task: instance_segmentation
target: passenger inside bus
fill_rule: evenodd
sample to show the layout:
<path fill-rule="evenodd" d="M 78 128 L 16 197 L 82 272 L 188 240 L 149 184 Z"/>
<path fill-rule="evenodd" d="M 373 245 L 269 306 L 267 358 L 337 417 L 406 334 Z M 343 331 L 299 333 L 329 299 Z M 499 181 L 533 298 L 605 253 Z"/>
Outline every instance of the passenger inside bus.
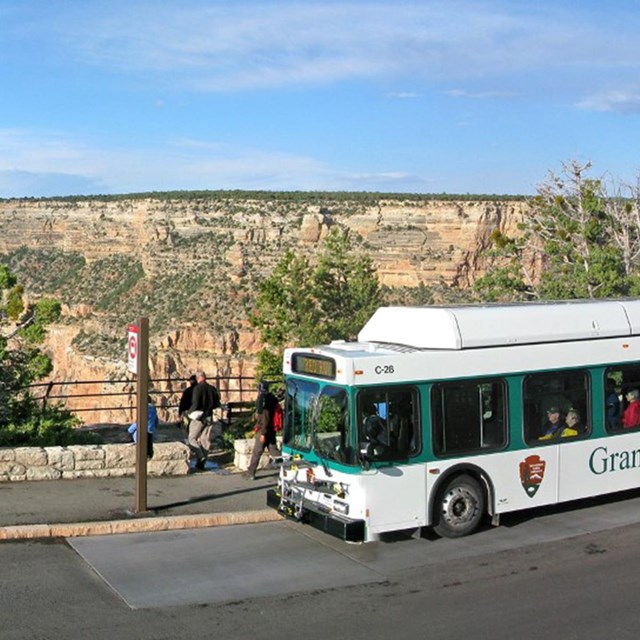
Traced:
<path fill-rule="evenodd" d="M 388 451 L 389 445 L 389 436 L 386 422 L 379 414 L 373 403 L 365 409 L 365 415 L 363 423 L 363 431 L 365 438 L 371 445 L 372 450 L 371 453 L 376 456 L 384 455 Z"/>
<path fill-rule="evenodd" d="M 569 410 L 565 419 L 565 429 L 561 432 L 561 437 L 571 437 L 584 435 L 587 431 L 585 426 L 582 421 L 580 414 L 577 410 L 573 408 Z"/>
<path fill-rule="evenodd" d="M 413 426 L 411 418 L 411 404 L 406 401 L 401 403 L 394 402 L 389 404 L 389 416 L 388 420 L 389 426 L 389 434 L 390 444 L 399 456 L 404 456 L 409 454 L 413 437 Z"/>
<path fill-rule="evenodd" d="M 420 448 L 420 440 L 418 424 L 419 417 L 417 411 L 417 394 L 414 388 L 379 388 L 363 390 L 358 394 L 358 413 L 360 452 L 368 458 L 375 460 L 404 460 L 417 453 Z"/>
<path fill-rule="evenodd" d="M 580 413 L 576 409 L 572 408 L 568 411 L 565 420 L 561 420 L 561 414 L 558 407 L 551 407 L 548 412 L 548 427 L 546 433 L 538 439 L 543 440 L 551 440 L 559 438 L 563 438 L 580 436 L 586 434 L 586 428 L 581 419 Z"/>
<path fill-rule="evenodd" d="M 565 426 L 562 417 L 562 413 L 559 406 L 552 406 L 547 409 L 547 418 L 542 429 L 542 434 L 539 439 L 544 440 L 550 439 L 558 436 L 560 432 Z"/>
<path fill-rule="evenodd" d="M 623 427 L 628 428 L 635 428 L 640 426 L 640 391 L 637 389 L 632 389 L 626 393 L 626 399 L 628 403 L 623 415 L 622 420 Z"/>
<path fill-rule="evenodd" d="M 605 396 L 606 412 L 607 428 L 610 430 L 616 430 L 621 427 L 620 416 L 620 399 L 616 387 L 616 383 L 613 378 L 607 377 L 605 384 Z"/>

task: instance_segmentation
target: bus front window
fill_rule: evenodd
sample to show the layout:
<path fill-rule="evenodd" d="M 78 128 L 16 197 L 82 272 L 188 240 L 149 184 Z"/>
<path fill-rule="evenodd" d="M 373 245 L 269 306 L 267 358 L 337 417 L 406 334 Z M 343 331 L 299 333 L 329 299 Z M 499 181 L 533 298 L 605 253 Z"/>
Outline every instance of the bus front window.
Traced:
<path fill-rule="evenodd" d="M 348 395 L 344 389 L 329 385 L 322 387 L 317 383 L 304 380 L 290 379 L 287 384 L 286 412 L 283 439 L 283 444 L 294 449 L 309 451 L 312 447 L 319 457 L 348 464 L 354 464 L 354 451 L 351 441 Z"/>
<path fill-rule="evenodd" d="M 293 448 L 308 451 L 311 447 L 312 422 L 315 403 L 319 393 L 319 384 L 302 380 L 289 380 L 287 384 L 286 411 L 283 438 L 283 444 Z"/>
<path fill-rule="evenodd" d="M 316 453 L 321 457 L 353 465 L 354 460 L 350 426 L 348 397 L 345 390 L 328 385 L 323 388 L 318 401 L 313 440 L 313 446 Z"/>

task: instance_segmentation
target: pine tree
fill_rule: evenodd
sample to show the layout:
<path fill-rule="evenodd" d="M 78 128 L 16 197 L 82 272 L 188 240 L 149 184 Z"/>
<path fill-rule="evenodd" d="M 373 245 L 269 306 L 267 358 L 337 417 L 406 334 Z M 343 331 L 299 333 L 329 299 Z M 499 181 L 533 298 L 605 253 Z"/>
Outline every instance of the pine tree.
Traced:
<path fill-rule="evenodd" d="M 586 177 L 591 163 L 581 164 L 574 161 L 563 165 L 562 174 L 549 173 L 548 180 L 538 187 L 538 194 L 531 200 L 518 237 L 510 238 L 496 231 L 492 250 L 485 256 L 491 261 L 485 275 L 474 282 L 474 291 L 480 299 L 490 301 L 502 300 L 603 298 L 629 295 L 634 289 L 634 276 L 628 265 L 619 239 L 623 230 L 634 239 L 638 233 L 638 228 L 630 228 L 632 218 L 622 219 L 617 213 L 628 210 L 628 202 L 621 207 L 612 207 L 615 203 L 607 193 L 602 180 Z"/>
<path fill-rule="evenodd" d="M 23 299 L 23 289 L 17 282 L 15 275 L 4 265 L 0 265 L 0 446 L 39 445 L 65 445 L 81 440 L 73 429 L 79 421 L 67 411 L 55 406 L 43 406 L 29 393 L 28 386 L 48 375 L 52 369 L 52 363 L 49 357 L 41 351 L 41 344 L 45 336 L 47 324 L 56 320 L 60 314 L 60 305 L 57 301 L 46 298 L 25 307 Z"/>
<path fill-rule="evenodd" d="M 287 346 L 309 346 L 327 343 L 335 339 L 354 339 L 362 326 L 380 304 L 381 291 L 375 270 L 369 257 L 355 249 L 355 243 L 346 231 L 335 229 L 327 235 L 316 264 L 312 266 L 306 256 L 287 251 L 270 276 L 261 283 L 251 320 L 267 347 L 259 356 L 259 375 L 273 378 L 281 375 L 282 351 Z"/>

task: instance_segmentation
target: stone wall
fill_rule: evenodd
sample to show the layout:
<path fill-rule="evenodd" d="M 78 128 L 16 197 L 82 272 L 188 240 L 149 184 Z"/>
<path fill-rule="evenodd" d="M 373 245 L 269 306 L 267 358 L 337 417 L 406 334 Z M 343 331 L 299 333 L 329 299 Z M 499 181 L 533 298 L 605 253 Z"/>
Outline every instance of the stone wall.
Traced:
<path fill-rule="evenodd" d="M 248 470 L 253 450 L 255 439 L 251 438 L 252 439 L 238 439 L 234 441 L 234 466 L 238 469 L 244 471 Z M 265 469 L 269 466 L 271 459 L 268 449 L 263 452 L 258 465 L 258 469 Z M 282 448 L 282 438 L 278 436 L 277 441 L 278 448 Z"/>
<path fill-rule="evenodd" d="M 31 480 L 46 480 L 135 476 L 136 448 L 134 444 L 106 444 L 104 445 L 76 445 L 75 446 L 0 448 L 0 482 L 9 482 Z M 189 468 L 189 449 L 185 444 L 177 442 L 154 444 L 154 457 L 146 463 L 149 476 L 166 476 L 187 475 Z"/>

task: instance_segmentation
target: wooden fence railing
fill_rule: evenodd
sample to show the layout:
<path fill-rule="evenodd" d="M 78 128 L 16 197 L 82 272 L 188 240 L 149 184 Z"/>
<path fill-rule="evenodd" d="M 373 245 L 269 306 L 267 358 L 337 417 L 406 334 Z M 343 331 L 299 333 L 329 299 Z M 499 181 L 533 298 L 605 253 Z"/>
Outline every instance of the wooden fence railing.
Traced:
<path fill-rule="evenodd" d="M 92 380 L 54 381 L 32 384 L 27 388 L 31 396 L 45 406 L 49 404 L 57 404 L 69 410 L 85 423 L 97 423 L 110 422 L 125 423 L 134 420 L 136 405 L 136 384 L 134 379 L 121 379 L 117 380 Z M 236 416 L 245 415 L 251 411 L 256 399 L 258 382 L 254 377 L 242 376 L 216 376 L 208 378 L 208 382 L 217 387 L 229 422 Z M 177 410 L 182 393 L 188 384 L 188 379 L 180 378 L 156 378 L 150 380 L 149 394 L 159 410 L 160 418 L 165 421 L 178 420 Z"/>

